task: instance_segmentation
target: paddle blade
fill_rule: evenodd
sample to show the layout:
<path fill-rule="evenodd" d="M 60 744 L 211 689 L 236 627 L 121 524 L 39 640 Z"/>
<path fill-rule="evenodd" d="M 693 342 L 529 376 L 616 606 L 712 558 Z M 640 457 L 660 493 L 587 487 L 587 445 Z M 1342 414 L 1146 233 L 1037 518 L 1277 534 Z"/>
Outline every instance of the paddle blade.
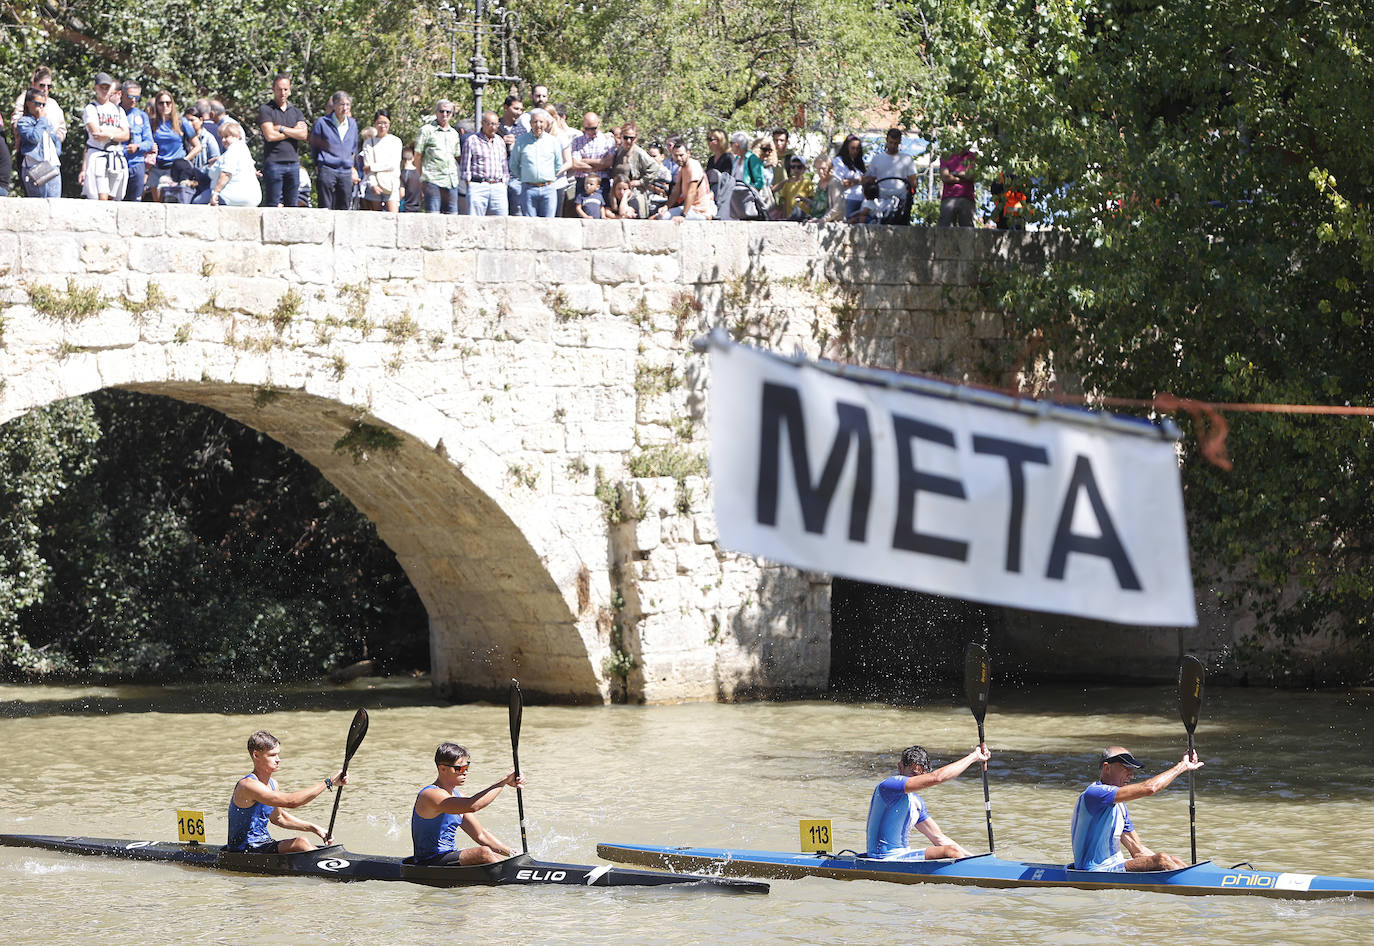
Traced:
<path fill-rule="evenodd" d="M 1194 655 L 1185 655 L 1180 662 L 1179 681 L 1179 692 L 1180 712 L 1183 724 L 1190 735 L 1194 732 L 1197 725 L 1203 697 L 1205 671 L 1201 662 Z"/>
<path fill-rule="evenodd" d="M 965 655 L 965 685 L 969 706 L 977 722 L 981 725 L 986 715 L 990 686 L 990 666 L 987 651 L 980 643 L 969 643 Z"/>
<path fill-rule="evenodd" d="M 369 723 L 368 712 L 360 707 L 356 712 L 350 727 L 347 739 L 345 759 L 343 769 L 347 768 L 349 762 L 354 755 L 364 739 L 368 729 Z"/>
<path fill-rule="evenodd" d="M 518 749 L 522 715 L 522 697 L 517 679 L 512 678 L 509 701 L 509 721 L 511 738 L 513 749 Z"/>

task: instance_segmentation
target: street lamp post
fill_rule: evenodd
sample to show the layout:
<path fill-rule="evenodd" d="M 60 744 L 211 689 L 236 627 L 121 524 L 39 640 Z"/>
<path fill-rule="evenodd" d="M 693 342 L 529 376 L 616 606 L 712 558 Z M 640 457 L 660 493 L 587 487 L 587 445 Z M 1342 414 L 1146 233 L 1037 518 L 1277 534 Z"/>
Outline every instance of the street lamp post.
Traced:
<path fill-rule="evenodd" d="M 474 105 L 474 128 L 480 128 L 485 86 L 493 82 L 519 83 L 522 78 L 516 73 L 518 66 L 514 44 L 514 34 L 518 24 L 518 15 L 507 9 L 500 1 L 472 0 L 472 7 L 442 1 L 439 6 L 440 13 L 448 13 L 450 24 L 451 50 L 450 71 L 436 73 L 436 77 L 451 80 L 467 79 L 472 89 Z M 459 29 L 470 33 L 472 48 L 468 72 L 458 73 Z M 500 68 L 494 75 L 490 70 L 486 54 L 493 47 L 499 50 Z"/>

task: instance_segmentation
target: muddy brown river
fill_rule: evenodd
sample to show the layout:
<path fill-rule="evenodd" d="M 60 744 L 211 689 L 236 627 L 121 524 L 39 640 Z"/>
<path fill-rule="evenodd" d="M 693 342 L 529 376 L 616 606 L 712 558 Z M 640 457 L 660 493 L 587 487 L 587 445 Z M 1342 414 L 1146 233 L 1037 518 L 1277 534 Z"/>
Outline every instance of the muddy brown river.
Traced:
<path fill-rule="evenodd" d="M 719 896 L 671 889 L 481 888 L 438 890 L 404 885 L 228 875 L 179 867 L 0 848 L 0 933 L 5 943 L 199 944 L 640 943 L 1100 943 L 1118 940 L 1220 944 L 1368 942 L 1374 925 L 1374 901 L 1291 902 L 1241 897 L 1183 897 L 1125 891 L 996 890 L 824 880 L 774 881 L 768 897 Z M 368 705 L 372 721 L 344 792 L 336 835 L 351 851 L 409 854 L 408 816 L 414 793 L 433 777 L 432 750 L 441 739 L 459 741 L 473 752 L 469 787 L 483 787 L 511 770 L 505 705 L 427 706 L 423 689 L 361 683 L 352 695 L 293 693 L 288 705 L 207 688 L 0 688 L 0 832 L 174 840 L 177 807 L 204 810 L 211 840 L 222 844 L 230 786 L 250 768 L 243 744 L 250 731 L 266 727 L 283 741 L 282 788 L 296 789 L 338 768 L 353 705 Z M 526 706 L 520 747 L 531 852 L 543 859 L 595 863 L 598 840 L 796 850 L 801 818 L 832 818 L 838 847 L 862 848 L 864 815 L 873 784 L 892 770 L 901 747 L 921 742 L 942 762 L 959 757 L 977 741 L 973 717 L 952 691 L 914 706 L 820 702 L 579 708 Z M 1197 831 L 1200 858 L 1317 873 L 1374 876 L 1369 818 L 1374 798 L 1374 693 L 1361 690 L 1309 693 L 1217 688 L 1208 692 L 1198 730 Z M 1047 687 L 998 693 L 995 684 L 987 724 L 997 854 L 1008 858 L 1067 861 L 1070 812 L 1078 791 L 1095 776 L 1097 748 L 1123 742 L 1155 772 L 1177 761 L 1187 744 L 1172 688 Z M 923 794 L 940 826 L 974 852 L 987 850 L 981 784 L 975 770 Z M 1188 856 L 1188 790 L 1185 780 L 1131 807 L 1136 826 L 1150 846 Z M 499 837 L 519 846 L 515 796 L 509 789 L 480 817 Z M 298 814 L 325 824 L 333 797 L 327 794 Z"/>

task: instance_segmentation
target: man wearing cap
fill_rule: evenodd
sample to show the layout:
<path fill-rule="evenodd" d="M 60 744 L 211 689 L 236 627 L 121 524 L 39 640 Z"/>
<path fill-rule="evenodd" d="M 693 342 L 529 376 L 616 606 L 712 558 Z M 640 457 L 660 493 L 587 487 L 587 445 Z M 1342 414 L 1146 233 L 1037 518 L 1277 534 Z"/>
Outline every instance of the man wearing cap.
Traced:
<path fill-rule="evenodd" d="M 126 190 L 128 178 L 128 162 L 124 147 L 130 138 L 130 128 L 127 115 L 114 97 L 115 81 L 109 74 L 101 72 L 94 79 L 94 101 L 85 106 L 81 115 L 88 134 L 84 162 L 84 194 L 88 199 L 107 200 L 122 200 Z"/>
<path fill-rule="evenodd" d="M 1100 752 L 1100 778 L 1080 794 L 1073 815 L 1071 832 L 1075 868 L 1082 870 L 1128 871 L 1173 870 L 1187 866 L 1181 859 L 1168 853 L 1151 851 L 1139 840 L 1125 803 L 1153 795 L 1173 782 L 1179 775 L 1203 767 L 1194 750 L 1169 769 L 1139 784 L 1129 785 L 1135 771 L 1143 767 L 1128 750 L 1120 746 L 1112 746 Z"/>
<path fill-rule="evenodd" d="M 896 774 L 885 779 L 874 789 L 867 820 L 867 858 L 918 860 L 942 858 L 969 857 L 970 853 L 943 833 L 930 816 L 918 791 L 954 779 L 975 762 L 988 762 L 991 753 L 981 744 L 961 759 L 931 771 L 929 754 L 921 746 L 911 746 L 903 751 Z M 933 843 L 922 850 L 909 847 L 909 836 L 913 826 Z"/>

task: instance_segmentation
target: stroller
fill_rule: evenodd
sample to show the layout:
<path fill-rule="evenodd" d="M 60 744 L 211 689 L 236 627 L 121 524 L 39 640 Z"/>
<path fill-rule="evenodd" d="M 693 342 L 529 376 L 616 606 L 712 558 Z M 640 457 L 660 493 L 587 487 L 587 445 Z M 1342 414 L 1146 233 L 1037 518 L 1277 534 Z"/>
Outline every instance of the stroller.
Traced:
<path fill-rule="evenodd" d="M 769 220 L 769 214 L 758 192 L 746 182 L 736 181 L 730 176 L 733 186 L 729 193 L 728 204 L 730 211 L 730 219 L 739 220 Z"/>
<path fill-rule="evenodd" d="M 877 222 L 883 224 L 905 226 L 910 226 L 914 196 L 914 192 L 908 180 L 898 177 L 881 178 L 876 182 L 881 193 L 883 183 L 890 181 L 899 182 L 902 186 L 902 194 L 894 200 L 890 195 L 883 198 L 884 203 L 891 205 Z"/>

